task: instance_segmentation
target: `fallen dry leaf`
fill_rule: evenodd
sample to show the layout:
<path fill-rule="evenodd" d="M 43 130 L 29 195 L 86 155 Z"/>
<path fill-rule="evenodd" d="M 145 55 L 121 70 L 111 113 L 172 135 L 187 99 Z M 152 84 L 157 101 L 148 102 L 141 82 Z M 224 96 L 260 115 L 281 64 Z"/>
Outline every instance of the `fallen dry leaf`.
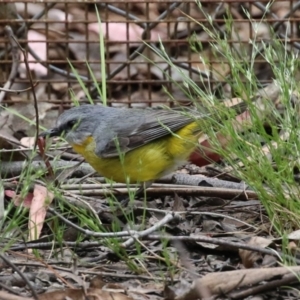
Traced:
<path fill-rule="evenodd" d="M 34 146 L 35 144 L 35 138 L 33 137 L 25 137 L 21 139 L 20 142 L 24 147 L 30 148 Z"/>
<path fill-rule="evenodd" d="M 108 300 L 131 300 L 133 299 L 129 297 L 122 293 L 114 292 L 109 292 L 94 288 L 91 288 L 86 290 L 86 292 L 81 289 L 69 289 L 62 291 L 56 291 L 43 294 L 38 297 L 39 300 L 64 300 L 68 299 L 77 300 L 86 300 L 84 299 L 95 300 L 103 299 Z"/>
<path fill-rule="evenodd" d="M 300 272 L 300 267 L 299 266 L 295 267 L 280 267 L 274 268 L 252 269 L 240 270 L 224 272 L 220 272 L 210 273 L 201 278 L 194 281 L 191 286 L 190 290 L 184 294 L 177 297 L 176 300 L 195 300 L 199 298 L 197 289 L 200 285 L 213 295 L 224 295 L 236 289 L 241 288 L 248 286 L 253 286 L 262 282 L 263 281 L 271 280 L 271 279 L 288 274 Z"/>
<path fill-rule="evenodd" d="M 54 197 L 52 193 L 48 191 L 46 187 L 36 184 L 34 187 L 32 203 L 30 207 L 29 216 L 29 222 L 28 226 L 29 230 L 29 235 L 28 240 L 30 241 L 31 240 L 38 239 L 40 235 L 43 226 L 44 220 L 46 215 L 47 207 L 52 201 Z"/>
<path fill-rule="evenodd" d="M 10 197 L 8 198 L 13 198 L 13 202 L 15 206 L 19 206 L 21 205 L 27 208 L 29 208 L 31 205 L 33 197 L 33 195 L 32 193 L 28 193 L 25 197 L 21 197 L 20 195 L 17 195 L 15 191 L 11 190 L 5 190 L 5 196 Z"/>
<path fill-rule="evenodd" d="M 262 263 L 264 258 L 267 255 L 254 251 L 247 250 L 241 249 L 239 249 L 239 254 L 241 258 L 243 265 L 247 268 L 259 267 Z M 252 246 L 256 246 L 260 248 L 264 248 L 269 247 L 273 248 L 276 246 L 275 245 L 272 240 L 257 236 L 253 236 L 247 243 L 247 244 Z M 276 261 L 275 257 L 273 257 L 274 261 Z"/>
<path fill-rule="evenodd" d="M 0 300 L 33 300 L 33 298 L 32 297 L 28 298 L 30 297 L 25 297 L 19 296 L 12 294 L 7 293 L 9 292 L 4 291 L 0 291 Z"/>

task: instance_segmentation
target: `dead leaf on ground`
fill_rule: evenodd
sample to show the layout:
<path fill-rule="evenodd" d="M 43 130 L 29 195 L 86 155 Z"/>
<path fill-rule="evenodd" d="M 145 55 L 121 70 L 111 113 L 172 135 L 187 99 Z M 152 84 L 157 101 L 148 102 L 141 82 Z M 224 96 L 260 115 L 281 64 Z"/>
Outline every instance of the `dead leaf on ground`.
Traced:
<path fill-rule="evenodd" d="M 264 264 L 264 262 L 265 258 L 269 263 L 272 261 L 276 263 L 276 259 L 273 255 L 271 261 L 270 261 L 268 257 L 270 256 L 256 251 L 252 251 L 243 249 L 239 249 L 239 255 L 242 260 L 243 265 L 247 268 L 259 267 Z M 247 243 L 247 244 L 252 246 L 256 246 L 260 248 L 275 248 L 275 245 L 272 240 L 257 236 L 253 236 Z"/>
<path fill-rule="evenodd" d="M 40 235 L 44 222 L 44 221 L 46 214 L 47 208 L 52 201 L 55 195 L 48 191 L 46 187 L 36 184 L 34 187 L 32 203 L 30 207 L 29 216 L 29 222 L 28 226 L 29 230 L 29 235 L 28 240 L 30 241 L 31 240 L 38 239 Z"/>
<path fill-rule="evenodd" d="M 10 190 L 5 190 L 5 195 L 13 199 L 13 202 L 15 206 L 19 206 L 21 205 L 27 208 L 30 208 L 32 201 L 33 197 L 33 193 L 29 192 L 27 194 L 25 197 L 20 197 L 22 196 L 15 193 L 17 192 Z"/>
<path fill-rule="evenodd" d="M 210 273 L 199 279 L 195 280 L 191 286 L 190 290 L 186 293 L 176 298 L 176 300 L 194 300 L 198 299 L 198 293 L 196 289 L 199 285 L 207 289 L 213 295 L 223 295 L 233 291 L 236 289 L 242 288 L 248 286 L 253 286 L 259 284 L 264 281 L 272 280 L 274 278 L 278 278 L 283 276 L 287 274 L 296 273 L 300 273 L 300 267 L 298 266 L 296 267 L 279 267 L 275 268 L 253 269 L 240 270 L 225 272 Z"/>
<path fill-rule="evenodd" d="M 64 291 L 56 291 L 43 294 L 39 295 L 38 299 L 41 300 L 64 300 L 68 299 L 77 300 L 85 300 L 83 299 L 96 300 L 102 299 L 109 300 L 132 300 L 132 298 L 122 293 L 116 292 L 112 292 L 104 291 L 100 289 L 92 288 L 85 290 L 81 289 L 68 289 Z"/>

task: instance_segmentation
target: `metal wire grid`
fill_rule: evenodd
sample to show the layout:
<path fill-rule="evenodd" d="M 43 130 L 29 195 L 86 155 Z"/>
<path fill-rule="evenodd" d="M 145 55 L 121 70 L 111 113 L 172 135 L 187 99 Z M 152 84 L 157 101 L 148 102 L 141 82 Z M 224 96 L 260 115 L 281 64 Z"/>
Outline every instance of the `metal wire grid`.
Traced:
<path fill-rule="evenodd" d="M 225 35 L 224 28 L 229 11 L 236 28 L 243 27 L 242 37 L 227 36 L 226 41 L 233 47 L 245 45 L 250 57 L 252 49 L 250 41 L 254 39 L 258 42 L 268 40 L 266 36 L 254 37 L 253 22 L 266 25 L 276 33 L 277 37 L 290 44 L 290 49 L 296 50 L 300 48 L 299 37 L 300 1 L 275 1 L 278 10 L 273 10 L 268 1 L 201 1 L 201 10 L 195 1 L 188 0 L 180 1 L 107 1 L 99 3 L 98 1 L 43 1 L 2 1 L 0 16 L 0 58 L 0 82 L 2 86 L 7 82 L 12 64 L 10 52 L 11 46 L 3 29 L 5 25 L 10 25 L 19 42 L 29 52 L 29 63 L 46 67 L 40 75 L 33 66 L 32 72 L 41 87 L 38 94 L 39 101 L 45 101 L 58 105 L 68 106 L 72 100 L 68 89 L 76 89 L 75 94 L 85 101 L 85 94 L 79 92 L 80 88 L 71 68 L 69 62 L 77 69 L 93 98 L 97 100 L 97 93 L 86 63 L 88 62 L 99 82 L 101 81 L 99 46 L 99 35 L 91 30 L 91 24 L 96 25 L 95 2 L 98 8 L 105 36 L 107 94 L 110 102 L 134 106 L 160 104 L 170 100 L 162 87 L 179 101 L 187 100 L 174 85 L 170 78 L 180 83 L 181 79 L 175 71 L 154 55 L 147 45 L 158 48 L 162 45 L 174 63 L 190 76 L 201 86 L 213 90 L 227 81 L 230 76 L 230 70 L 227 71 L 228 78 L 219 78 L 213 75 L 213 66 L 225 64 L 222 58 L 214 55 L 209 50 L 214 41 L 206 34 L 201 25 L 213 26 L 220 36 Z M 256 62 L 260 84 L 271 82 L 272 74 L 264 59 L 258 56 Z M 197 53 L 191 48 L 190 43 L 193 36 L 197 36 L 208 59 L 208 64 L 204 68 L 200 57 L 202 52 Z M 28 87 L 28 77 L 20 72 L 14 77 L 15 87 Z M 4 99 L 5 104 L 33 98 L 28 91 L 26 97 L 14 97 L 7 93 Z M 8 15 L 8 8 L 12 3 L 16 4 L 17 14 Z M 161 64 L 165 74 L 155 69 L 149 60 L 154 60 L 155 64 Z M 30 33 L 36 31 L 43 39 L 30 40 Z M 44 45 L 44 53 L 31 46 L 39 43 Z M 132 25 L 138 33 L 133 41 L 131 37 Z M 56 17 L 55 12 L 64 12 Z M 126 32 L 118 32 L 120 27 Z"/>

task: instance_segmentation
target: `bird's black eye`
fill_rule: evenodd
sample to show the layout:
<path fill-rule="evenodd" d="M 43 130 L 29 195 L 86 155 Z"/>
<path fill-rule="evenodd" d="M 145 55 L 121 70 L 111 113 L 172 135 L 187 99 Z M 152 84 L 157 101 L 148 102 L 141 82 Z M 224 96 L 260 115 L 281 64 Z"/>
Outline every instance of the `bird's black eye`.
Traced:
<path fill-rule="evenodd" d="M 72 120 L 68 122 L 66 127 L 69 129 L 72 129 L 73 128 L 76 123 L 77 125 L 77 121 L 76 120 Z"/>

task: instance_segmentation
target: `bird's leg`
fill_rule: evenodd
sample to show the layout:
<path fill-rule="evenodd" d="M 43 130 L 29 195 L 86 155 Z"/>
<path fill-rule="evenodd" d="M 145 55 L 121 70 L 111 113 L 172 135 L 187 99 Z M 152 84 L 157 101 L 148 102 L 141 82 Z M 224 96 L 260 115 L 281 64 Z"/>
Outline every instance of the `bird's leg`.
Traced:
<path fill-rule="evenodd" d="M 153 181 L 146 181 L 148 182 L 143 182 L 140 186 L 136 192 L 136 196 L 139 195 L 140 195 L 148 188 L 153 184 Z"/>
<path fill-rule="evenodd" d="M 152 185 L 153 181 L 146 181 L 148 182 L 143 182 L 140 186 L 135 193 L 135 197 L 140 195 L 144 193 L 146 189 Z M 121 205 L 125 207 L 126 206 L 127 206 L 130 200 L 130 197 L 127 197 L 127 198 L 121 201 Z"/>

